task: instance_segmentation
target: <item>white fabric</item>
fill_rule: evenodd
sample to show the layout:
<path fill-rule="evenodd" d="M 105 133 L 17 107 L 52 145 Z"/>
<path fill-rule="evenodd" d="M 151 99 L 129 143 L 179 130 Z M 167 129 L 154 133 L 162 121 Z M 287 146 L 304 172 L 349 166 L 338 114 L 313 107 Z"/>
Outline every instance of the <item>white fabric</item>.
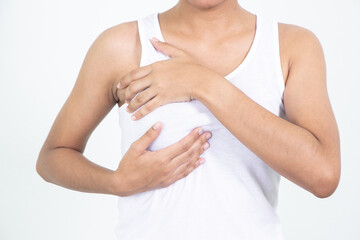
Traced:
<path fill-rule="evenodd" d="M 159 136 L 150 146 L 150 150 L 158 150 L 166 147 L 178 141 L 189 133 L 194 128 L 200 126 L 205 130 L 210 130 L 213 135 L 209 140 L 210 146 L 202 155 L 206 161 L 186 177 L 165 188 L 149 191 L 118 199 L 119 221 L 115 229 L 118 239 L 125 240 L 141 239 L 172 240 L 202 239 L 211 240 L 237 239 L 248 240 L 252 239 L 261 240 L 278 240 L 283 239 L 281 225 L 276 211 L 280 176 L 231 134 L 199 100 L 187 102 L 170 103 L 159 107 L 141 119 L 135 121 L 131 120 L 131 114 L 125 111 L 127 104 L 122 105 L 119 109 L 119 122 L 122 134 L 122 154 L 126 153 L 131 144 L 140 137 L 158 120 L 162 121 L 163 129 Z M 250 50 L 244 61 L 225 78 L 262 106 L 276 115 L 285 118 L 283 100 L 284 83 L 280 63 L 277 22 L 257 15 L 257 27 L 255 37 Z M 154 36 L 163 41 L 158 18 L 158 13 L 154 13 L 138 20 L 139 31 L 142 47 L 141 67 L 160 60 L 169 59 L 165 55 L 156 51 L 149 40 Z"/>

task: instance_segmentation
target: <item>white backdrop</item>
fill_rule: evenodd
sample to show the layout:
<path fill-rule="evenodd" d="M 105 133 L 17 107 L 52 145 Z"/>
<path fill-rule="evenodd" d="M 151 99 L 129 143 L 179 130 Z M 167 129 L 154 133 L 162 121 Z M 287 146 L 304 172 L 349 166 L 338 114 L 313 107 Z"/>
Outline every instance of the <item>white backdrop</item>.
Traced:
<path fill-rule="evenodd" d="M 57 114 L 71 91 L 86 53 L 91 44 L 102 31 L 109 27 L 125 21 L 134 20 L 155 11 L 162 12 L 174 5 L 176 0 L 160 1 L 133 0 L 129 1 L 99 0 L 58 1 L 54 0 L 0 0 L 0 155 L 0 240 L 29 239 L 48 240 L 65 239 L 69 240 L 80 239 L 116 239 L 113 230 L 117 220 L 116 196 L 77 192 L 44 182 L 36 173 L 35 164 L 40 149 Z M 358 153 L 360 121 L 359 105 L 360 101 L 360 0 L 335 1 L 331 0 L 251 0 L 245 1 L 240 0 L 240 4 L 251 12 L 273 17 L 281 22 L 299 25 L 312 30 L 319 38 L 323 46 L 327 63 L 328 90 L 341 134 L 342 176 L 338 190 L 330 198 L 319 199 L 282 177 L 280 188 L 279 211 L 283 224 L 284 235 L 287 240 L 320 239 L 334 240 L 343 239 L 360 239 L 359 226 L 360 204 L 360 158 Z M 89 141 L 84 155 L 91 160 L 108 168 L 115 169 L 120 159 L 120 129 L 118 125 L 117 110 L 114 108 L 94 132 Z"/>

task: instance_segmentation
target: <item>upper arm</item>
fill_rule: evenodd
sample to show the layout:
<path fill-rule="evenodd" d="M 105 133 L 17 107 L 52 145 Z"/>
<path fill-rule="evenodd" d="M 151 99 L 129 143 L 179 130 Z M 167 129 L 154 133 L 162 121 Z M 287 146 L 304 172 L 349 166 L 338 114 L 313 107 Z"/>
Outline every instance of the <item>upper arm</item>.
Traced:
<path fill-rule="evenodd" d="M 90 47 L 86 55 L 72 90 L 61 109 L 56 118 L 45 142 L 46 148 L 65 147 L 74 149 L 80 152 L 84 151 L 88 139 L 93 131 L 96 127 L 110 111 L 117 102 L 114 92 L 116 79 L 130 70 L 137 62 L 135 51 L 137 42 L 137 29 L 136 22 L 127 22 L 107 29 L 98 36 Z"/>
<path fill-rule="evenodd" d="M 322 47 L 317 37 L 309 30 L 293 25 L 282 24 L 280 31 L 280 36 L 283 40 L 283 46 L 286 50 L 288 57 L 288 71 L 284 93 L 284 105 L 287 119 L 291 122 L 302 127 L 310 132 L 318 141 L 322 146 L 321 156 L 325 159 L 328 164 L 324 169 L 331 169 L 330 173 L 335 173 L 339 178 L 340 170 L 340 143 L 337 125 L 332 109 L 327 90 L 326 73 L 325 59 Z"/>

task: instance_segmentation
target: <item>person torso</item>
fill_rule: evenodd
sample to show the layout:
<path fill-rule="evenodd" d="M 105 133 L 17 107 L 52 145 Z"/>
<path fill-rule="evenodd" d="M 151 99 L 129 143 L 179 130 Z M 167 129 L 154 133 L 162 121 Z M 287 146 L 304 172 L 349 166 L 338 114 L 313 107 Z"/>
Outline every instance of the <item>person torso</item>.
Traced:
<path fill-rule="evenodd" d="M 140 137 L 157 121 L 162 121 L 162 131 L 156 140 L 149 146 L 149 150 L 156 151 L 177 142 L 188 134 L 192 129 L 201 126 L 203 130 L 211 131 L 213 137 L 209 139 L 210 147 L 200 156 L 207 160 L 187 176 L 167 187 L 118 198 L 118 211 L 119 221 L 115 229 L 118 239 L 209 239 L 283 239 L 280 220 L 276 211 L 280 176 L 245 146 L 197 99 L 187 102 L 168 103 L 157 108 L 139 120 L 133 121 L 124 104 L 118 110 L 121 133 L 121 151 L 124 156 L 132 143 Z M 255 36 L 250 49 L 242 63 L 225 78 L 258 104 L 279 117 L 286 118 L 283 102 L 284 82 L 281 68 L 278 35 L 278 26 L 276 21 L 257 15 Z M 169 59 L 168 57 L 155 50 L 150 41 L 153 36 L 164 41 L 158 19 L 158 12 L 138 19 L 138 27 L 142 49 L 140 67 L 157 61 Z"/>

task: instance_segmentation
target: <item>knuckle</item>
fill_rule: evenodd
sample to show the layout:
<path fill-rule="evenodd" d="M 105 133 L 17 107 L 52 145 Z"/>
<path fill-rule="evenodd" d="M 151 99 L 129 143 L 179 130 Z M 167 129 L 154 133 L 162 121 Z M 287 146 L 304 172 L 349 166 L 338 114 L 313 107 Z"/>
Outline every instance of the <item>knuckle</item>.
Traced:
<path fill-rule="evenodd" d="M 154 100 L 152 100 L 143 107 L 148 111 L 152 111 L 155 107 L 155 105 L 158 103 Z"/>
<path fill-rule="evenodd" d="M 139 119 L 143 117 L 144 115 L 143 110 L 141 109 L 139 110 L 135 113 L 136 119 Z"/>
<path fill-rule="evenodd" d="M 193 164 L 192 161 L 188 161 L 187 163 L 186 161 L 186 169 L 189 169 Z M 186 170 L 186 171 L 187 171 L 188 170 Z"/>
<path fill-rule="evenodd" d="M 187 159 L 191 158 L 192 156 L 191 152 L 187 151 L 184 153 L 184 157 Z"/>
<path fill-rule="evenodd" d="M 139 112 L 142 114 L 144 110 L 144 114 L 146 112 L 150 112 L 152 110 L 149 103 L 147 104 L 145 104 L 140 110 L 139 108 Z"/>
<path fill-rule="evenodd" d="M 189 143 L 187 142 L 183 142 L 180 146 L 182 152 L 186 152 L 188 148 Z"/>
<path fill-rule="evenodd" d="M 196 150 L 198 149 L 193 147 L 191 148 L 186 152 L 189 154 L 189 158 L 190 157 L 194 155 L 199 151 Z"/>
<path fill-rule="evenodd" d="M 138 144 L 136 143 L 138 142 L 134 142 L 130 145 L 131 149 L 132 149 L 136 151 L 139 151 L 140 149 Z"/>
<path fill-rule="evenodd" d="M 135 79 L 137 75 L 138 71 L 138 69 L 135 69 L 130 72 L 130 77 L 131 79 Z"/>
<path fill-rule="evenodd" d="M 128 89 L 127 89 L 124 95 L 124 99 L 129 102 L 130 102 L 132 98 L 131 99 L 131 94 Z"/>
<path fill-rule="evenodd" d="M 192 160 L 192 164 L 191 168 L 194 169 L 196 166 L 198 162 L 198 157 L 197 157 Z"/>
<path fill-rule="evenodd" d="M 165 169 L 164 167 L 162 171 L 164 175 L 169 175 L 171 173 L 171 169 L 169 167 L 165 167 Z"/>
<path fill-rule="evenodd" d="M 132 83 L 131 82 L 128 86 L 128 91 L 131 93 L 133 93 L 135 90 L 134 84 Z"/>
<path fill-rule="evenodd" d="M 141 102 L 142 101 L 144 97 L 143 94 L 138 94 L 135 99 L 136 102 Z"/>
<path fill-rule="evenodd" d="M 186 141 L 184 144 L 186 148 L 186 150 L 189 150 L 192 146 L 194 143 L 194 142 L 190 140 L 191 141 Z"/>
<path fill-rule="evenodd" d="M 193 153 L 191 148 L 187 147 L 185 150 L 185 156 L 190 158 L 193 154 Z"/>

